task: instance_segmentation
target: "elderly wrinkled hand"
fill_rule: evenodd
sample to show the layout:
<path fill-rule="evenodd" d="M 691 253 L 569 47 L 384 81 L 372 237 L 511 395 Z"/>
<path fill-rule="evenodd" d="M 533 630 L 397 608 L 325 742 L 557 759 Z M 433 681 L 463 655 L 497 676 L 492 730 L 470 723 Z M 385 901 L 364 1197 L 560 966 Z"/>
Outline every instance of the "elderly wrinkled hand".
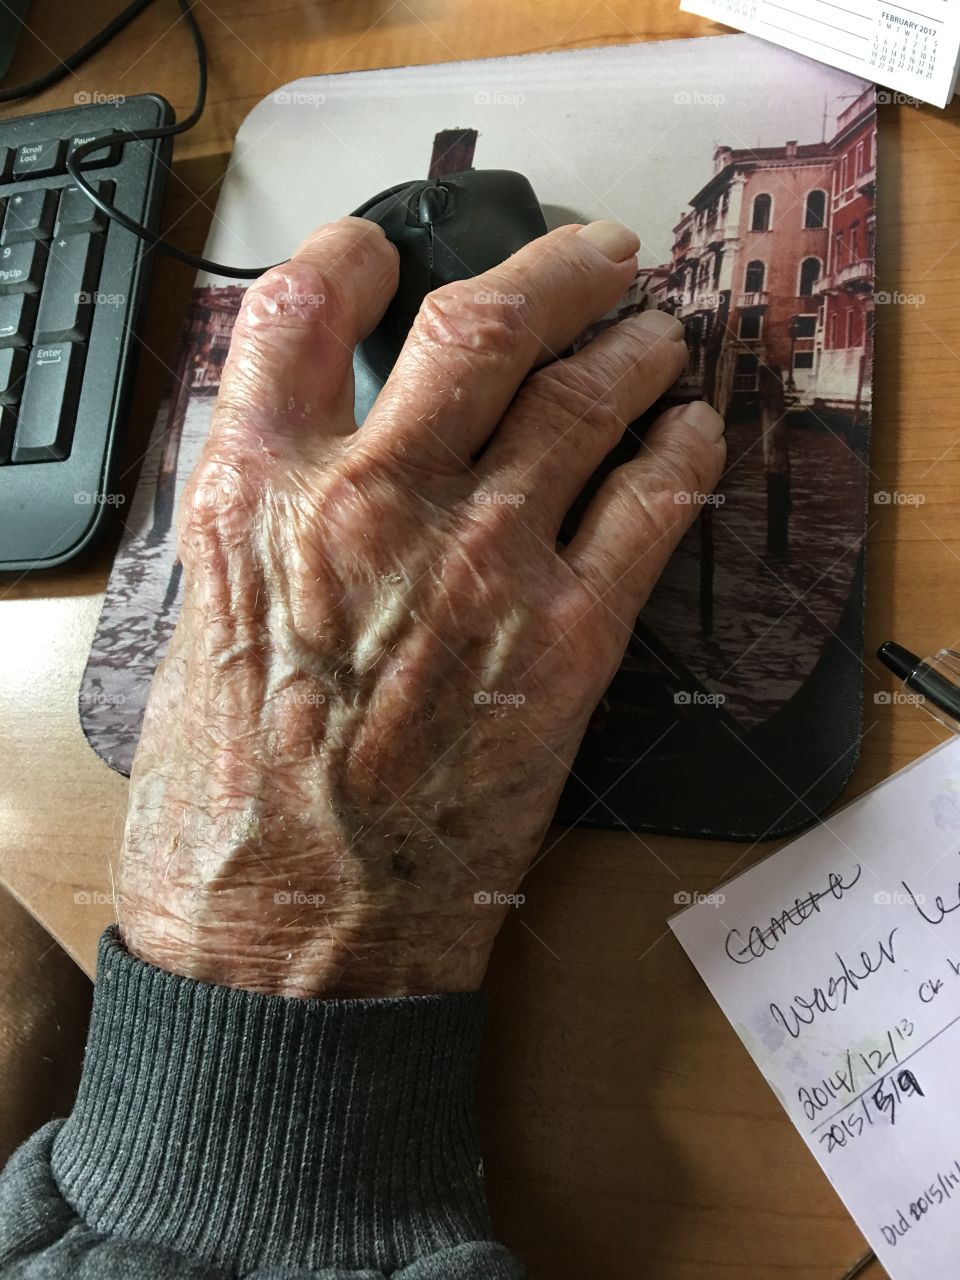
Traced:
<path fill-rule="evenodd" d="M 485 276 L 446 286 L 429 295 L 375 409 L 359 432 L 353 419 L 352 351 L 379 319 L 397 286 L 397 254 L 376 225 L 347 217 L 311 234 L 289 262 L 268 272 L 247 291 L 235 329 L 209 439 L 182 500 L 178 523 L 185 601 L 170 648 L 155 677 L 134 770 L 119 884 L 119 915 L 126 946 L 144 960 L 200 979 L 285 995 L 368 996 L 468 990 L 479 986 L 505 907 L 485 897 L 514 893 L 544 835 L 591 712 L 616 670 L 637 613 L 698 507 L 675 496 L 714 488 L 725 457 L 721 418 L 703 403 L 670 410 L 653 425 L 637 458 L 612 471 L 587 507 L 568 546 L 556 542 L 560 523 L 595 469 L 632 421 L 675 381 L 687 360 L 680 323 L 656 310 L 622 320 L 566 359 L 557 355 L 622 296 L 635 275 L 637 238 L 615 222 L 563 227 L 534 242 Z"/>

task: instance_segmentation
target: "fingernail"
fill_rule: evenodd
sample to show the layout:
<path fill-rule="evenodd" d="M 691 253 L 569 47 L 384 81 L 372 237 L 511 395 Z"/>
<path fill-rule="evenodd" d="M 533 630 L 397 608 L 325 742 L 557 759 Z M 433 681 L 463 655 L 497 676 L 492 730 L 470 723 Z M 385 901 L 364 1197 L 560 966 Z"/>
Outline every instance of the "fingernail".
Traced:
<path fill-rule="evenodd" d="M 697 430 L 707 439 L 712 442 L 717 442 L 723 437 L 725 427 L 724 419 L 715 409 L 704 401 L 695 401 L 684 406 L 680 412 L 679 417 Z"/>
<path fill-rule="evenodd" d="M 613 262 L 621 262 L 636 254 L 640 246 L 640 239 L 635 232 L 618 222 L 610 220 L 600 220 L 588 224 L 575 234 L 581 238 Z"/>
<path fill-rule="evenodd" d="M 675 341 L 681 341 L 684 336 L 684 328 L 681 322 L 667 312 L 654 308 L 637 314 L 632 321 L 634 327 L 644 329 L 653 335 Z"/>

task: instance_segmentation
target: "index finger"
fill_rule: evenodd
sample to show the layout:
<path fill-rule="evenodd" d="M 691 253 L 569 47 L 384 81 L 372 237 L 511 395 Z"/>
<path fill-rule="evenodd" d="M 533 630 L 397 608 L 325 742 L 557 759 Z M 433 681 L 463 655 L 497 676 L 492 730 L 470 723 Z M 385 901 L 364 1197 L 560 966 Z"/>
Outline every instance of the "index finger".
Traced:
<path fill-rule="evenodd" d="M 601 221 L 582 226 L 565 226 L 533 241 L 497 267 L 477 277 L 449 284 L 427 295 L 396 364 L 359 436 L 363 447 L 383 444 L 428 469 L 460 470 L 487 442 L 527 373 L 538 361 L 555 358 L 591 323 L 613 307 L 636 276 L 637 235 L 617 222 Z"/>

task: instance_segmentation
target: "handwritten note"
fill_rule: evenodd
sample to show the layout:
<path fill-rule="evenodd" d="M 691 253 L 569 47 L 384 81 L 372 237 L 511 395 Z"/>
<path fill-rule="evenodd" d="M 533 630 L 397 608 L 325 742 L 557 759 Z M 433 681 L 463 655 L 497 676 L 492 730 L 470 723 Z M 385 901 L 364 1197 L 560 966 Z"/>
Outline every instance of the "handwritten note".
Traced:
<path fill-rule="evenodd" d="M 681 0 L 681 9 L 728 24 L 864 78 L 876 80 L 907 96 L 945 107 L 956 89 L 960 45 L 960 14 L 955 0 L 909 0 L 908 5 L 885 0 L 782 0 Z"/>
<path fill-rule="evenodd" d="M 894 1280 L 955 1280 L 960 1273 L 960 740 L 952 740 L 669 921 L 671 928 Z"/>

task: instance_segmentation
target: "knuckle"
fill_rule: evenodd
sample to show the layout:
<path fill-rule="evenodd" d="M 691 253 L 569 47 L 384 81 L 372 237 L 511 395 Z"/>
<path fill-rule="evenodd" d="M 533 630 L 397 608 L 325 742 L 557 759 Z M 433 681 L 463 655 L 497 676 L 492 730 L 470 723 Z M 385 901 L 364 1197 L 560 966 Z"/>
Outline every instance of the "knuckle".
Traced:
<path fill-rule="evenodd" d="M 653 482 L 649 474 L 642 474 L 635 470 L 635 464 L 627 464 L 611 477 L 614 487 L 612 514 L 635 550 L 634 571 L 641 575 L 647 575 L 651 562 L 658 573 L 670 552 L 682 536 L 690 520 L 690 508 L 677 504 L 670 486 Z"/>
<path fill-rule="evenodd" d="M 724 452 L 711 445 L 695 430 L 691 428 L 681 433 L 673 431 L 668 436 L 659 436 L 654 467 L 674 494 L 679 492 L 707 494 L 713 490 L 719 480 Z"/>
<path fill-rule="evenodd" d="M 525 383 L 517 400 L 523 409 L 534 413 L 548 429 L 552 426 L 560 432 L 565 432 L 575 426 L 579 432 L 591 431 L 614 444 L 623 432 L 625 424 L 609 400 L 609 381 L 587 370 L 572 370 L 563 361 L 536 371 Z"/>
<path fill-rule="evenodd" d="M 424 300 L 414 325 L 415 337 L 428 348 L 456 350 L 482 358 L 488 356 L 499 358 L 513 353 L 526 337 L 528 332 L 524 303 L 515 295 L 498 294 L 485 290 L 479 278 L 454 282 L 431 292 Z"/>
<path fill-rule="evenodd" d="M 256 468 L 248 467 L 239 451 L 226 449 L 221 456 L 212 455 L 199 463 L 188 481 L 181 500 L 177 521 L 178 542 L 181 559 L 191 563 L 204 564 L 212 550 L 238 545 L 248 538 L 263 489 L 263 479 Z"/>
<path fill-rule="evenodd" d="M 718 477 L 699 452 L 688 452 L 681 446 L 671 444 L 660 448 L 655 456 L 641 457 L 622 465 L 610 478 L 616 485 L 616 494 L 633 526 L 639 521 L 645 528 L 647 540 L 658 541 L 664 538 L 676 541 L 703 511 L 703 504 L 694 496 L 711 493 Z"/>
<path fill-rule="evenodd" d="M 272 326 L 316 324 L 339 329 L 350 314 L 350 302 L 335 275 L 310 262 L 292 259 L 286 263 L 270 269 L 248 288 L 244 296 L 241 314 L 241 334 L 250 333 L 265 325 Z"/>

